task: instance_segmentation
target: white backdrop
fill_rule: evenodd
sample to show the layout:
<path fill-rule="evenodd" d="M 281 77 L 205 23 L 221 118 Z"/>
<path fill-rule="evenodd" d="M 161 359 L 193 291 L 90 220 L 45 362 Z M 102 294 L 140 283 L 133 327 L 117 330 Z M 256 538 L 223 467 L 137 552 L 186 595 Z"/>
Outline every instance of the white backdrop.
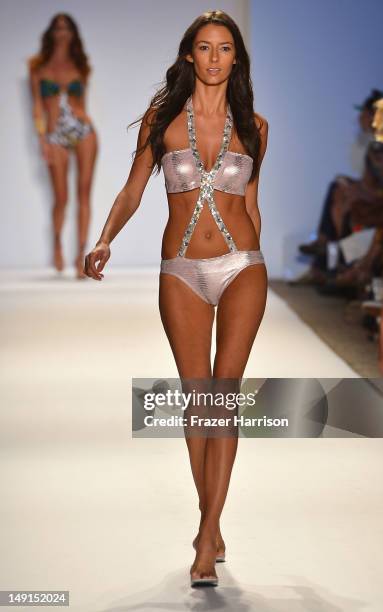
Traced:
<path fill-rule="evenodd" d="M 113 201 L 127 179 L 138 134 L 138 126 L 126 130 L 126 126 L 142 114 L 169 66 L 176 58 L 179 43 L 185 30 L 196 17 L 208 8 L 207 2 L 141 1 L 114 0 L 110 3 L 98 0 L 34 0 L 33 4 L 24 0 L 1 0 L 2 35 L 0 42 L 3 61 L 3 86 L 1 90 L 1 130 L 2 240 L 1 267 L 31 267 L 49 265 L 51 260 L 50 239 L 51 235 L 50 214 L 52 198 L 48 172 L 40 156 L 33 126 L 31 100 L 25 59 L 38 50 L 39 37 L 53 15 L 58 12 L 69 12 L 78 23 L 93 70 L 90 81 L 88 97 L 88 111 L 94 122 L 99 138 L 100 146 L 92 194 L 92 216 L 88 246 L 92 246 L 99 236 Z M 159 265 L 162 232 L 167 220 L 167 203 L 162 172 L 150 178 L 139 209 L 112 243 L 112 257 L 107 266 L 122 266 Z M 75 257 L 76 233 L 75 161 L 72 156 L 70 177 L 70 196 L 63 239 L 66 258 L 70 265 Z M 246 35 L 248 1 L 224 0 L 219 7 L 228 12 Z"/>
<path fill-rule="evenodd" d="M 127 179 L 138 132 L 137 126 L 126 132 L 126 126 L 143 112 L 176 55 L 182 34 L 195 17 L 206 10 L 218 8 L 226 11 L 238 22 L 252 58 L 252 75 L 255 97 L 255 109 L 269 120 L 269 144 L 261 174 L 259 204 L 262 216 L 261 247 L 265 255 L 270 277 L 283 276 L 295 255 L 297 242 L 316 226 L 322 201 L 330 181 L 337 172 L 351 173 L 350 150 L 357 131 L 357 113 L 351 105 L 364 99 L 372 87 L 381 87 L 380 30 L 383 14 L 383 3 L 377 0 L 360 3 L 326 0 L 319 4 L 296 0 L 222 1 L 215 7 L 204 2 L 142 1 L 113 0 L 110 4 L 99 0 L 34 0 L 33 5 L 27 0 L 2 0 L 0 5 L 2 29 L 0 48 L 3 61 L 0 122 L 2 138 L 0 147 L 2 200 L 1 268 L 40 267 L 51 263 L 51 216 L 52 196 L 47 169 L 40 158 L 31 115 L 31 101 L 25 59 L 38 50 L 39 37 L 54 13 L 68 11 L 79 25 L 93 69 L 88 96 L 88 111 L 94 122 L 99 136 L 100 146 L 92 195 L 92 215 L 88 248 L 92 247 L 99 235 L 113 201 Z M 112 257 L 107 266 L 159 266 L 162 233 L 167 219 L 167 202 L 162 173 L 151 177 L 138 210 L 112 244 Z M 74 163 L 73 158 L 69 179 L 70 191 L 64 237 L 65 256 L 68 263 L 73 263 L 75 252 L 76 209 Z"/>

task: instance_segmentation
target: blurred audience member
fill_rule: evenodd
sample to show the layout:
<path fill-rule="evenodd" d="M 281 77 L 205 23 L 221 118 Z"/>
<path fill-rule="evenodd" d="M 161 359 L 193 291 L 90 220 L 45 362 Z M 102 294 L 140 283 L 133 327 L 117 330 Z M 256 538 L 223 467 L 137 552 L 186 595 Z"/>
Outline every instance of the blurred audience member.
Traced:
<path fill-rule="evenodd" d="M 299 250 L 305 254 L 310 254 L 314 256 L 310 271 L 301 278 L 302 282 L 323 284 L 328 277 L 328 244 L 336 242 L 365 227 L 379 227 L 383 222 L 383 203 L 381 192 L 383 185 L 382 156 L 380 143 L 375 142 L 373 124 L 375 110 L 374 103 L 383 97 L 383 91 L 374 89 L 371 94 L 361 106 L 356 106 L 360 111 L 359 120 L 360 128 L 366 135 L 367 149 L 364 156 L 364 165 L 362 175 L 359 179 L 342 175 L 338 175 L 331 183 L 328 189 L 318 228 L 317 239 L 311 243 L 299 245 Z M 345 268 L 345 261 L 340 250 L 339 255 L 339 264 Z"/>

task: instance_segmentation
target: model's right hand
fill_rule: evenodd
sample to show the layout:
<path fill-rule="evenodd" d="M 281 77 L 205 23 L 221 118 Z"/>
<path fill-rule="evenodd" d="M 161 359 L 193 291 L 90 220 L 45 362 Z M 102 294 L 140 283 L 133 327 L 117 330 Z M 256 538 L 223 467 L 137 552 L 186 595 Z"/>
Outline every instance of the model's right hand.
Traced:
<path fill-rule="evenodd" d="M 51 165 L 53 161 L 52 148 L 50 143 L 45 140 L 41 139 L 40 144 L 41 155 L 48 165 Z"/>
<path fill-rule="evenodd" d="M 84 272 L 88 276 L 96 280 L 101 280 L 105 276 L 101 272 L 103 269 L 110 256 L 110 249 L 108 244 L 103 242 L 99 242 L 90 253 L 86 255 L 85 260 Z"/>

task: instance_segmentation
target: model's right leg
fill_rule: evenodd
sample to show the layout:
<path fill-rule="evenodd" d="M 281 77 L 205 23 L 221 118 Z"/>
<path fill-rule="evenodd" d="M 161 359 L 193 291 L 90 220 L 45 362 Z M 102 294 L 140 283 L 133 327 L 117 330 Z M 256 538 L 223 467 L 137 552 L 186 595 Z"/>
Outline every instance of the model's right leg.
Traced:
<path fill-rule="evenodd" d="M 48 165 L 54 196 L 54 202 L 52 216 L 54 239 L 54 263 L 57 270 L 62 270 L 64 266 L 62 253 L 61 236 L 65 215 L 65 209 L 68 197 L 67 179 L 69 154 L 67 149 L 61 145 L 50 143 L 52 154 L 52 162 Z"/>
<path fill-rule="evenodd" d="M 173 353 L 180 378 L 208 378 L 212 376 L 211 359 L 211 351 L 212 329 L 214 318 L 214 307 L 205 301 L 180 279 L 173 275 L 161 272 L 159 276 L 159 308 L 162 322 Z"/>
<path fill-rule="evenodd" d="M 212 375 L 210 358 L 211 350 L 212 329 L 214 318 L 214 307 L 203 300 L 187 285 L 180 279 L 170 274 L 160 273 L 159 290 L 159 308 L 162 322 L 173 353 L 180 379 L 191 379 L 198 378 L 209 381 Z M 203 436 L 186 438 L 190 456 L 192 472 L 198 493 L 201 510 L 205 504 L 205 496 L 203 478 L 203 468 L 206 438 Z"/>
<path fill-rule="evenodd" d="M 202 299 L 187 285 L 183 281 L 171 274 L 160 273 L 159 290 L 159 307 L 162 322 L 174 356 L 180 378 L 183 379 L 183 388 L 188 383 L 187 379 L 204 379 L 209 387 L 212 375 L 211 364 L 211 349 L 212 329 L 214 318 L 214 307 Z M 188 448 L 192 472 L 199 498 L 199 506 L 202 520 L 206 504 L 204 473 L 205 452 L 207 440 L 206 436 L 194 437 L 185 437 Z M 197 554 L 193 567 L 201 575 L 211 575 L 214 570 L 208 562 L 203 553 Z M 198 390 L 202 390 L 203 380 Z"/>
<path fill-rule="evenodd" d="M 98 144 L 96 132 L 92 131 L 83 139 L 78 142 L 75 149 L 78 165 L 77 191 L 78 195 L 78 251 L 75 263 L 78 278 L 85 278 L 83 270 L 84 264 L 84 253 L 90 220 L 90 199 L 91 189 L 95 165 L 98 149 Z"/>

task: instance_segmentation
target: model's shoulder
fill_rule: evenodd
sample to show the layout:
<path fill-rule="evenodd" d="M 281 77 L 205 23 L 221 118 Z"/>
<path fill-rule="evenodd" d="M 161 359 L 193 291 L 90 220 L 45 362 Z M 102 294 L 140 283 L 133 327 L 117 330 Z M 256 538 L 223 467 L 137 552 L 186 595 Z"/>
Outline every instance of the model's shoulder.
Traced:
<path fill-rule="evenodd" d="M 41 63 L 38 56 L 34 55 L 27 58 L 26 62 L 30 75 L 38 78 L 41 74 Z"/>
<path fill-rule="evenodd" d="M 255 112 L 254 113 L 254 119 L 257 129 L 262 130 L 267 132 L 268 127 L 268 123 L 266 118 L 260 114 Z"/>

